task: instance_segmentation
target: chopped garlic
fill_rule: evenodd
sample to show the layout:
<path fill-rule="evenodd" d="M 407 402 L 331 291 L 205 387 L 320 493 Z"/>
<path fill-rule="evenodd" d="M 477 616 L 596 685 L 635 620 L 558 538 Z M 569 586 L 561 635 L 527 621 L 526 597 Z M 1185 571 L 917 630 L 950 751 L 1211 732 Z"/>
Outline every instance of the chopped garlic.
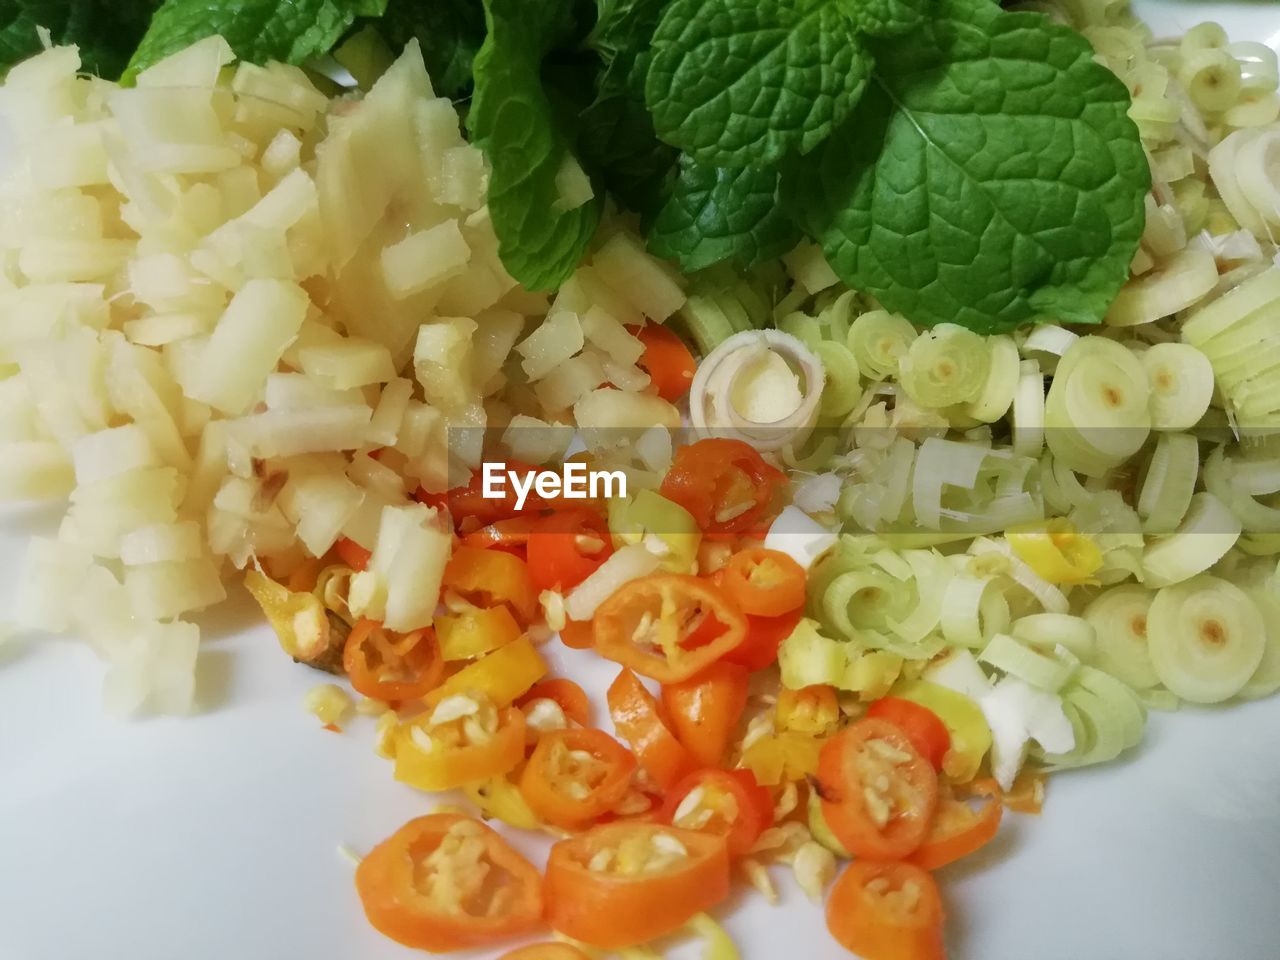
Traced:
<path fill-rule="evenodd" d="M 334 684 L 321 684 L 311 689 L 305 696 L 304 703 L 306 709 L 324 724 L 339 726 L 352 706 L 352 700 L 345 690 Z"/>

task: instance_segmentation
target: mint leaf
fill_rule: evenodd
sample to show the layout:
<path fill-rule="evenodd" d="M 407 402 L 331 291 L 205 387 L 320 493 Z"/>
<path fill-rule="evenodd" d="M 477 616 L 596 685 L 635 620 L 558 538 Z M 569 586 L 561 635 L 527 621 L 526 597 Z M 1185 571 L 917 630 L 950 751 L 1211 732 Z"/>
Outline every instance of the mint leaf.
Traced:
<path fill-rule="evenodd" d="M 648 68 L 650 43 L 661 14 L 671 0 L 601 0 L 598 21 L 587 41 L 607 66 L 598 80 L 595 99 L 579 116 L 577 146 L 584 162 L 598 173 L 606 187 L 630 209 L 648 217 L 657 211 L 664 182 L 675 163 L 678 151 L 658 139 L 644 97 L 644 81 Z"/>
<path fill-rule="evenodd" d="M 871 61 L 843 13 L 831 0 L 675 0 L 663 16 L 653 39 L 653 54 L 645 91 L 658 135 L 703 163 L 720 166 L 770 165 L 792 151 L 808 152 L 824 140 L 856 104 L 866 82 Z"/>
<path fill-rule="evenodd" d="M 555 111 L 541 80 L 542 61 L 574 19 L 573 0 L 484 0 L 488 35 L 474 62 L 475 92 L 467 122 L 474 141 L 487 155 L 491 168 L 488 203 L 503 263 L 512 276 L 530 289 L 545 290 L 558 286 L 573 271 L 584 252 L 599 219 L 599 198 L 570 211 L 557 211 L 556 175 L 571 154 L 568 138 L 558 125 Z"/>
<path fill-rule="evenodd" d="M 966 0 L 939 0 L 936 18 L 918 33 L 875 45 L 878 66 L 866 95 L 848 121 L 813 156 L 794 162 L 784 177 L 784 198 L 810 234 L 820 239 L 833 269 L 848 283 L 923 326 L 952 321 L 982 332 L 1007 330 L 1039 314 L 1077 323 L 1098 323 L 1125 278 L 1143 228 L 1143 199 L 1150 186 L 1149 171 L 1136 128 L 1126 115 L 1130 97 L 1121 81 L 1096 62 L 1087 39 L 1036 14 L 1010 14 Z"/>
<path fill-rule="evenodd" d="M 397 54 L 412 38 L 419 41 L 426 66 L 434 88 L 438 94 L 456 100 L 465 96 L 471 85 L 472 63 L 484 40 L 485 26 L 483 7 L 479 0 L 388 0 L 385 14 L 378 23 L 379 30 Z"/>
<path fill-rule="evenodd" d="M 74 44 L 79 46 L 83 69 L 107 78 L 117 78 L 146 29 L 152 13 L 159 4 L 158 0 L 10 0 L 0 0 L 0 72 L 42 49 L 35 28 L 39 26 L 49 29 L 54 44 Z"/>
<path fill-rule="evenodd" d="M 649 239 L 650 250 L 656 255 L 677 260 L 685 272 L 697 271 L 726 260 L 735 260 L 747 266 L 783 254 L 801 240 L 799 230 L 781 209 L 777 200 L 778 170 L 766 167 L 714 168 L 702 166 L 686 155 L 680 159 L 679 174 L 670 198 L 656 217 Z"/>
<path fill-rule="evenodd" d="M 273 60 L 297 64 L 329 51 L 359 16 L 379 16 L 385 11 L 387 0 L 197 0 L 166 0 L 152 19 L 150 26 L 129 63 L 125 78 L 131 78 L 144 69 L 199 40 L 215 34 L 223 35 L 239 58 L 255 62 Z"/>
<path fill-rule="evenodd" d="M 923 25 L 933 4 L 933 0 L 840 0 L 841 6 L 859 32 L 879 37 L 897 36 L 906 33 Z"/>

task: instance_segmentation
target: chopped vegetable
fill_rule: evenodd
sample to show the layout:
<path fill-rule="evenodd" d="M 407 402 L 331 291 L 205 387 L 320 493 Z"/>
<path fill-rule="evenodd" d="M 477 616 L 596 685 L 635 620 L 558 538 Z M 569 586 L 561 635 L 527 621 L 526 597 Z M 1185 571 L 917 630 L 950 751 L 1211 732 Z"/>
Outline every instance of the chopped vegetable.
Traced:
<path fill-rule="evenodd" d="M 937 777 L 931 764 L 919 754 L 906 733 L 885 719 L 863 719 L 846 728 L 823 745 L 818 772 L 818 788 L 824 819 L 840 842 L 857 857 L 879 860 L 892 860 L 909 855 L 922 844 L 929 831 L 937 801 Z"/>
<path fill-rule="evenodd" d="M 438 952 L 487 946 L 510 937 L 531 933 L 540 927 L 544 901 L 538 871 L 489 828 L 475 820 L 452 814 L 436 814 L 414 819 L 369 852 L 356 869 L 356 888 L 370 923 L 383 934 L 408 947 Z"/>
<path fill-rule="evenodd" d="M 646 942 L 679 929 L 695 915 L 716 906 L 728 896 L 730 875 L 727 851 L 723 837 L 660 825 L 637 823 L 619 823 L 601 826 L 555 844 L 548 859 L 545 886 L 548 921 L 554 929 L 578 941 L 608 950 Z"/>
<path fill-rule="evenodd" d="M 931 875 L 919 867 L 907 863 L 858 860 L 849 865 L 836 881 L 827 906 L 827 926 L 833 937 L 846 949 L 867 960 L 941 960 L 946 955 L 943 940 L 943 910 L 937 886 Z"/>
<path fill-rule="evenodd" d="M 630 787 L 637 760 L 624 747 L 601 731 L 584 728 L 554 731 L 541 736 L 520 777 L 520 789 L 531 810 L 545 822 L 567 829 L 580 829 L 610 810 L 622 800 Z"/>

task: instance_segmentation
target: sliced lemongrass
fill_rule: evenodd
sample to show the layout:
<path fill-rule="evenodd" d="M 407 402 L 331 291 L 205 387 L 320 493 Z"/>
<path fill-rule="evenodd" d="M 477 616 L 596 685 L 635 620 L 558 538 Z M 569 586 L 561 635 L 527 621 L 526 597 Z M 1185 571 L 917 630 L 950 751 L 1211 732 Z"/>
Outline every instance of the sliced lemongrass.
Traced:
<path fill-rule="evenodd" d="M 1024 616 L 1012 622 L 1009 632 L 1012 636 L 1037 648 L 1048 649 L 1064 648 L 1078 659 L 1087 661 L 1092 657 L 1096 643 L 1096 631 L 1093 625 L 1083 617 L 1059 613 L 1040 613 Z"/>
<path fill-rule="evenodd" d="M 1038 362 L 1042 371 L 1048 374 L 1052 373 L 1061 357 L 1080 337 L 1075 333 L 1055 324 L 1039 324 L 1030 331 L 1021 345 L 1021 353 L 1024 359 L 1034 360 Z"/>
<path fill-rule="evenodd" d="M 1056 459 L 1068 467 L 1087 476 L 1101 476 L 1136 453 L 1146 439 L 1150 428 L 1149 398 L 1150 390 L 1146 372 L 1137 356 L 1121 344 L 1101 337 L 1087 336 L 1079 339 L 1063 356 L 1046 398 L 1046 440 Z"/>
<path fill-rule="evenodd" d="M 1144 582 L 1153 587 L 1160 587 L 1184 581 L 1206 570 L 1220 559 L 1234 545 L 1242 530 L 1242 523 L 1223 502 L 1211 493 L 1203 492 L 1194 495 L 1186 515 L 1175 532 L 1148 545 L 1143 554 Z"/>
<path fill-rule="evenodd" d="M 968 552 L 977 558 L 987 554 L 996 554 L 1007 568 L 1008 576 L 1031 595 L 1046 612 L 1068 613 L 1070 605 L 1068 599 L 1057 587 L 1036 575 L 1032 568 L 1016 555 L 1006 541 L 980 537 L 971 542 Z"/>
<path fill-rule="evenodd" d="M 918 335 L 914 327 L 904 317 L 881 310 L 875 310 L 861 315 L 852 321 L 848 336 L 848 343 L 863 374 L 872 379 L 884 379 L 896 374 L 901 361 Z"/>
<path fill-rule="evenodd" d="M 1212 254 L 1202 249 L 1186 247 L 1143 275 L 1131 280 L 1120 290 L 1107 313 L 1105 322 L 1112 327 L 1127 327 L 1151 323 L 1170 316 L 1193 305 L 1213 289 L 1218 279 L 1216 262 Z"/>
<path fill-rule="evenodd" d="M 910 566 L 916 598 L 915 603 L 900 620 L 892 612 L 887 619 L 889 628 L 903 643 L 912 645 L 920 643 L 938 627 L 947 584 L 954 574 L 953 569 L 946 559 L 933 550 L 917 549 L 904 551 L 902 556 Z"/>
<path fill-rule="evenodd" d="M 974 400 L 979 396 L 986 382 L 991 363 L 991 351 L 985 338 L 959 325 L 943 323 L 929 329 L 914 340 L 899 363 L 899 382 L 913 401 L 927 409 L 939 409 Z"/>
<path fill-rule="evenodd" d="M 1095 630 L 1096 646 L 1090 662 L 1137 690 L 1152 687 L 1159 683 L 1148 649 L 1148 612 L 1155 595 L 1154 591 L 1137 584 L 1123 584 L 1108 589 L 1093 599 L 1082 613 L 1084 620 Z"/>
<path fill-rule="evenodd" d="M 1211 179 L 1225 205 L 1239 225 L 1250 231 L 1261 240 L 1268 237 L 1266 218 L 1243 188 L 1241 178 L 1251 159 L 1245 149 L 1253 140 L 1262 135 L 1262 131 L 1254 128 L 1245 128 L 1232 133 L 1223 139 L 1210 150 L 1208 158 L 1208 168 Z M 1192 341 L 1184 332 L 1184 339 Z"/>
<path fill-rule="evenodd" d="M 990 447 L 975 443 L 964 443 L 930 436 L 924 441 L 915 457 L 915 468 L 911 479 L 912 506 L 918 525 L 929 530 L 939 530 L 942 525 L 942 499 L 944 487 L 974 488 L 984 462 L 994 453 Z"/>
<path fill-rule="evenodd" d="M 1169 534 L 1174 532 L 1189 508 L 1199 472 L 1199 445 L 1194 435 L 1182 433 L 1162 433 L 1158 437 L 1139 492 L 1137 511 L 1143 522 L 1143 531 L 1152 534 Z"/>
<path fill-rule="evenodd" d="M 1159 204 L 1151 193 L 1145 197 L 1146 219 L 1141 244 L 1156 258 L 1168 257 L 1187 246 L 1187 234 L 1181 216 L 1172 203 Z"/>
<path fill-rule="evenodd" d="M 980 577 L 963 574 L 954 577 L 947 583 L 942 600 L 940 623 L 943 634 L 949 644 L 974 648 L 980 647 L 992 637 L 1008 628 L 1010 617 L 1008 604 L 998 579 L 988 576 Z"/>
<path fill-rule="evenodd" d="M 1280 508 L 1272 507 L 1260 502 L 1239 483 L 1238 471 L 1235 462 L 1227 460 L 1223 448 L 1213 451 L 1205 463 L 1203 474 L 1206 491 L 1221 500 L 1241 524 L 1242 529 L 1247 529 L 1252 533 L 1280 533 Z"/>
<path fill-rule="evenodd" d="M 986 381 L 977 398 L 964 406 L 963 413 L 982 423 L 993 423 L 1003 418 L 1013 402 L 1020 379 L 1020 358 L 1015 341 L 1007 335 L 998 335 L 987 338 L 990 355 L 989 368 Z"/>
<path fill-rule="evenodd" d="M 1189 147 L 1183 144 L 1173 144 L 1152 153 L 1150 158 L 1151 162 L 1153 179 L 1169 183 L 1191 176 L 1195 170 L 1195 156 Z M 1180 221 L 1185 234 L 1185 223 L 1179 214 Z"/>
<path fill-rule="evenodd" d="M 1276 91 L 1280 73 L 1276 51 L 1266 44 L 1255 41 L 1242 41 L 1227 44 L 1226 51 L 1240 63 L 1242 74 L 1242 89 L 1246 92 L 1257 92 L 1270 93 Z"/>
<path fill-rule="evenodd" d="M 1184 56 L 1177 75 L 1180 82 L 1197 108 L 1207 113 L 1220 113 L 1234 104 L 1242 91 L 1242 73 L 1240 64 L 1226 49 L 1205 49 Z"/>
<path fill-rule="evenodd" d="M 844 417 L 855 407 L 862 396 L 863 390 L 858 365 L 851 351 L 842 343 L 825 340 L 817 344 L 814 351 L 821 361 L 826 372 L 826 382 L 823 388 L 819 409 L 822 416 Z"/>
<path fill-rule="evenodd" d="M 697 432 L 741 439 L 763 450 L 774 450 L 801 442 L 813 428 L 826 376 L 821 360 L 798 339 L 778 330 L 752 330 L 730 336 L 700 362 L 690 390 L 690 422 Z"/>
<path fill-rule="evenodd" d="M 1207 356 L 1200 349 L 1185 343 L 1167 342 L 1153 345 L 1142 354 L 1142 363 L 1147 372 L 1151 389 L 1150 405 L 1153 428 L 1157 430 L 1185 430 L 1197 423 L 1208 409 L 1214 389 L 1213 368 Z"/>
<path fill-rule="evenodd" d="M 1261 220 L 1267 231 L 1266 239 L 1273 239 L 1276 225 L 1280 222 L 1280 176 L 1276 168 L 1280 158 L 1280 131 L 1271 126 L 1251 131 L 1253 136 L 1243 140 L 1236 154 L 1236 183 L 1245 200 Z"/>
<path fill-rule="evenodd" d="M 1274 122 L 1280 115 L 1280 95 L 1273 91 L 1244 92 L 1240 100 L 1223 114 L 1223 122 L 1234 128 L 1257 128 Z"/>
<path fill-rule="evenodd" d="M 1045 411 L 1045 390 L 1044 379 L 1037 360 L 1023 360 L 1020 364 L 1017 385 L 1012 403 L 1011 420 L 1012 446 L 1016 455 L 1035 458 L 1039 457 L 1044 445 Z"/>
<path fill-rule="evenodd" d="M 1239 693 L 1249 682 L 1264 656 L 1266 624 L 1254 601 L 1239 588 L 1219 578 L 1206 574 L 1159 590 L 1148 615 L 1149 650 L 1155 671 L 1163 685 L 1181 698 L 1198 703 L 1219 703 Z"/>
<path fill-rule="evenodd" d="M 1220 50 L 1228 47 L 1229 39 L 1225 29 L 1218 23 L 1211 21 L 1205 21 L 1191 27 L 1184 33 L 1179 42 L 1179 53 L 1184 58 L 1206 50 Z"/>
<path fill-rule="evenodd" d="M 978 660 L 1049 693 L 1056 693 L 1069 681 L 1075 669 L 1075 665 L 1058 658 L 1038 652 L 1008 634 L 996 634 L 978 656 Z"/>

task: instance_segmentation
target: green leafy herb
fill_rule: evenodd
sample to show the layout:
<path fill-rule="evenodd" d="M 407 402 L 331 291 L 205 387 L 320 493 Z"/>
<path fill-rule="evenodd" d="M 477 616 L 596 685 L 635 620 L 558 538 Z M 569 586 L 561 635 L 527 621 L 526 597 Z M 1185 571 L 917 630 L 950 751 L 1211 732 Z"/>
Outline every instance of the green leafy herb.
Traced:
<path fill-rule="evenodd" d="M 782 212 L 777 199 L 778 172 L 768 167 L 713 168 L 702 166 L 687 156 L 680 160 L 679 175 L 671 196 L 658 215 L 650 234 L 650 248 L 655 254 L 677 260 L 684 271 L 697 271 L 727 259 L 748 265 L 783 254 L 797 243 L 801 237 L 794 223 Z"/>
<path fill-rule="evenodd" d="M 74 44 L 79 46 L 83 69 L 108 78 L 120 76 L 160 0 L 4 0 L 0 0 L 0 73 L 22 59 L 39 52 L 41 47 L 36 30 L 37 26 L 49 29 L 54 44 Z"/>
<path fill-rule="evenodd" d="M 586 42 L 598 52 L 605 68 L 598 81 L 595 98 L 579 117 L 577 145 L 583 160 L 595 170 L 609 190 L 631 209 L 648 216 L 656 212 L 667 176 L 675 164 L 679 152 L 658 139 L 644 97 L 644 81 L 648 68 L 650 43 L 660 17 L 670 0 L 603 0 L 598 21 Z"/>
<path fill-rule="evenodd" d="M 933 0 L 840 0 L 842 6 L 857 30 L 868 35 L 880 37 L 897 36 L 918 28 L 926 22 Z"/>
<path fill-rule="evenodd" d="M 359 16 L 382 16 L 388 0 L 225 0 L 215 3 L 204 0 L 166 0 L 153 17 L 150 26 L 129 63 L 126 78 L 199 40 L 220 33 L 240 58 L 254 62 L 277 61 L 300 63 L 329 51 Z"/>
<path fill-rule="evenodd" d="M 866 95 L 848 121 L 816 153 L 792 165 L 784 179 L 784 195 L 810 234 L 820 239 L 833 268 L 845 281 L 921 325 L 955 321 L 977 331 L 1006 330 L 1041 314 L 1078 323 L 1097 323 L 1125 278 L 1143 228 L 1143 198 L 1150 186 L 1148 167 L 1136 129 L 1126 114 L 1130 99 L 1122 82 L 1092 59 L 1094 51 L 1081 35 L 1035 14 L 1011 14 L 973 0 L 940 0 L 934 19 L 920 32 L 876 45 L 878 67 Z"/>
<path fill-rule="evenodd" d="M 491 168 L 488 202 L 503 261 L 510 274 L 530 289 L 547 290 L 559 285 L 574 270 L 591 238 L 599 217 L 599 198 L 569 211 L 558 211 L 557 174 L 573 158 L 566 133 L 557 125 L 557 115 L 540 79 L 543 61 L 574 15 L 571 0 L 530 3 L 525 0 L 485 0 L 488 35 L 474 62 L 475 92 L 467 123 L 475 142 L 487 153 Z"/>
<path fill-rule="evenodd" d="M 379 23 L 380 30 L 396 53 L 411 39 L 418 38 L 433 86 L 439 95 L 457 99 L 464 97 L 471 86 L 473 59 L 484 41 L 485 25 L 483 6 L 478 0 L 388 0 L 385 14 Z"/>
<path fill-rule="evenodd" d="M 646 96 L 659 136 L 705 164 L 731 166 L 774 163 L 791 151 L 807 152 L 823 141 L 855 105 L 863 89 L 871 63 L 850 22 L 834 2 L 807 0 L 675 0 L 665 13 L 653 39 L 653 54 L 646 85 Z"/>

